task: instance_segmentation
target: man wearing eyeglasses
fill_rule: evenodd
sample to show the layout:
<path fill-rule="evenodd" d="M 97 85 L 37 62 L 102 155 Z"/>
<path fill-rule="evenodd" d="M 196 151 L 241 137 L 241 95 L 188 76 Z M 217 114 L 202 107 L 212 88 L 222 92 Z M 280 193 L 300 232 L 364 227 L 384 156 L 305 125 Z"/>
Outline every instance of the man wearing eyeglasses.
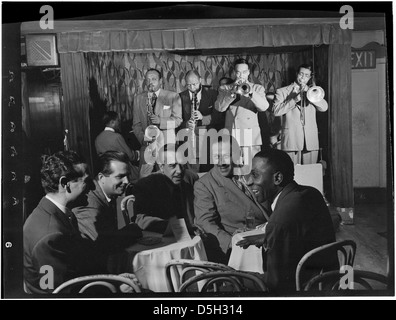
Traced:
<path fill-rule="evenodd" d="M 308 84 L 312 76 L 312 66 L 303 63 L 298 69 L 296 81 L 285 87 L 277 89 L 275 96 L 273 110 L 275 116 L 282 116 L 281 143 L 281 149 L 288 153 L 295 164 L 312 164 L 317 163 L 319 146 L 318 129 L 316 121 L 316 111 L 324 112 L 329 108 L 326 100 L 322 99 L 318 102 L 314 103 L 308 100 L 306 94 L 309 88 Z"/>
<path fill-rule="evenodd" d="M 190 169 L 195 172 L 204 172 L 209 170 L 211 166 L 200 165 L 203 161 L 199 157 L 199 153 L 202 147 L 204 137 L 206 131 L 212 128 L 218 130 L 224 128 L 224 118 L 222 114 L 215 110 L 214 106 L 217 96 L 217 91 L 202 85 L 202 80 L 200 74 L 195 70 L 191 70 L 186 73 L 185 79 L 187 89 L 179 94 L 181 98 L 182 106 L 182 117 L 183 121 L 179 129 L 185 128 L 194 131 L 197 152 L 196 157 L 196 164 L 189 164 Z M 209 164 L 208 158 L 205 163 Z"/>

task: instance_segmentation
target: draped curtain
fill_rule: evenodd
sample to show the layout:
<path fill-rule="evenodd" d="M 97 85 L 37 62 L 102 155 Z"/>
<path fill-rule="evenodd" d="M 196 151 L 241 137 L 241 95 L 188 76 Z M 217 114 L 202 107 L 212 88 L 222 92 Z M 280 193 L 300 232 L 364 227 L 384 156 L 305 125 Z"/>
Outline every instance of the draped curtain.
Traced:
<path fill-rule="evenodd" d="M 63 105 L 62 116 L 64 129 L 68 131 L 68 138 L 69 148 L 77 152 L 85 158 L 92 167 L 92 158 L 90 132 L 89 109 L 90 97 L 89 99 L 88 80 L 85 61 L 83 53 L 62 53 L 60 56 L 62 80 L 63 98 Z"/>

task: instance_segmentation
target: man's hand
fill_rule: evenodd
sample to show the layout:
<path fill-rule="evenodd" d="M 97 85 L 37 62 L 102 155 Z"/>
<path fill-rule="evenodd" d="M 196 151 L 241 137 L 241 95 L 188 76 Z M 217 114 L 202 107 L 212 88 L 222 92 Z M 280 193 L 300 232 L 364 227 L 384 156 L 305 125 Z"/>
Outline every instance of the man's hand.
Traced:
<path fill-rule="evenodd" d="M 198 110 L 197 110 L 193 112 L 193 118 L 195 121 L 202 120 L 203 117 L 200 111 Z"/>
<path fill-rule="evenodd" d="M 194 121 L 190 119 L 187 123 L 187 127 L 192 130 L 196 129 L 195 128 L 195 124 Z"/>
<path fill-rule="evenodd" d="M 121 292 L 126 293 L 141 292 L 142 285 L 141 284 L 137 278 L 135 274 L 131 273 L 121 273 L 123 274 L 119 274 L 119 276 L 125 277 L 133 282 L 133 287 L 132 287 L 129 285 L 125 284 L 121 284 L 120 289 Z"/>
<path fill-rule="evenodd" d="M 152 124 L 160 124 L 160 117 L 156 115 L 151 115 L 150 118 Z"/>
<path fill-rule="evenodd" d="M 250 245 L 254 245 L 259 248 L 263 246 L 264 242 L 264 234 L 262 237 L 252 238 L 249 239 L 245 238 L 236 243 L 236 245 L 244 248 L 245 249 L 249 247 Z"/>

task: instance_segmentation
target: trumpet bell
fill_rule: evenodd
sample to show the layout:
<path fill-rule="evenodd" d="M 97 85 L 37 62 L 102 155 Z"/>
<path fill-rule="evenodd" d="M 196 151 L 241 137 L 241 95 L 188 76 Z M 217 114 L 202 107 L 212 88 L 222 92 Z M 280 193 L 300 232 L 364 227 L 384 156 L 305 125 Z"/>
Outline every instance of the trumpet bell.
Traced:
<path fill-rule="evenodd" d="M 315 103 L 317 103 L 324 99 L 325 93 L 323 89 L 319 86 L 314 86 L 310 88 L 309 88 L 307 92 L 307 98 L 310 102 Z"/>

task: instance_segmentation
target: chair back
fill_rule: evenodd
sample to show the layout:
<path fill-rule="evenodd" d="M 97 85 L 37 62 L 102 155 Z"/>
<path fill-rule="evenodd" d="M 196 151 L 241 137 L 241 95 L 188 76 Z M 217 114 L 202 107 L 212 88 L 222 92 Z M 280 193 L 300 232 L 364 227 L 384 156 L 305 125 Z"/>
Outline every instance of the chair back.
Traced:
<path fill-rule="evenodd" d="M 74 292 L 81 293 L 92 293 L 93 288 L 100 289 L 100 290 L 104 288 L 110 293 L 125 292 L 127 291 L 127 287 L 125 285 L 129 287 L 135 292 L 141 292 L 140 287 L 136 283 L 129 279 L 120 275 L 104 274 L 99 274 L 95 275 L 91 275 L 79 277 L 69 280 L 58 286 L 53 292 L 53 294 L 66 293 Z"/>
<path fill-rule="evenodd" d="M 325 264 L 328 260 L 321 258 L 324 257 L 330 258 L 332 255 L 336 254 L 338 259 L 338 263 L 337 272 L 341 266 L 348 266 L 353 267 L 354 262 L 356 253 L 356 243 L 352 240 L 344 240 L 342 241 L 338 241 L 321 246 L 311 250 L 304 255 L 300 260 L 297 266 L 296 271 L 295 277 L 296 283 L 296 290 L 299 291 L 302 289 L 302 272 L 306 266 L 314 259 L 317 261 L 323 261 L 323 265 L 317 267 L 317 274 L 331 270 L 326 270 L 329 266 Z M 312 274 L 311 277 L 315 276 L 316 274 Z"/>
<path fill-rule="evenodd" d="M 322 273 L 310 279 L 304 287 L 304 291 L 311 291 L 318 288 L 322 288 L 321 284 L 326 283 L 326 289 L 333 290 L 387 290 L 389 283 L 389 279 L 384 275 L 368 271 L 362 270 L 352 270 L 351 274 L 341 272 L 338 270 L 334 270 Z"/>
<path fill-rule="evenodd" d="M 221 293 L 230 292 L 267 292 L 268 290 L 263 280 L 259 276 L 254 274 L 255 273 L 233 270 L 235 271 L 210 271 L 202 273 L 190 278 L 180 285 L 180 292 L 189 292 L 189 288 L 203 281 L 205 283 L 200 287 L 199 292 Z"/>
<path fill-rule="evenodd" d="M 179 289 L 182 283 L 184 283 L 187 279 L 202 273 L 212 271 L 234 271 L 235 269 L 224 264 L 207 261 L 196 260 L 186 259 L 175 259 L 168 262 L 165 266 L 166 278 L 168 287 L 171 292 L 179 292 Z"/>

